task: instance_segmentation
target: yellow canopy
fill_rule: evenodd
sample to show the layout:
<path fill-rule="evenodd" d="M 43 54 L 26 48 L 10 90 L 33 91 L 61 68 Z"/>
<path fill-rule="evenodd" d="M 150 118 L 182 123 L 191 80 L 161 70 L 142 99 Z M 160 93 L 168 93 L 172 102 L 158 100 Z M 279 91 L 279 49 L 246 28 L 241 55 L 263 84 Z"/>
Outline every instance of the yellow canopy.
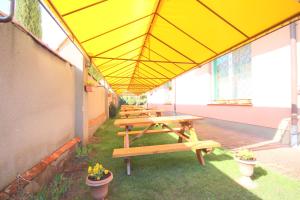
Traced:
<path fill-rule="evenodd" d="M 137 94 L 141 94 L 161 85 L 173 78 L 189 70 L 202 65 L 229 51 L 246 44 L 299 18 L 300 10 L 300 3 L 296 0 L 83 0 L 44 0 L 45 3 L 67 30 L 76 43 L 91 60 L 96 67 L 103 75 L 114 91 L 119 94 L 127 91 Z"/>

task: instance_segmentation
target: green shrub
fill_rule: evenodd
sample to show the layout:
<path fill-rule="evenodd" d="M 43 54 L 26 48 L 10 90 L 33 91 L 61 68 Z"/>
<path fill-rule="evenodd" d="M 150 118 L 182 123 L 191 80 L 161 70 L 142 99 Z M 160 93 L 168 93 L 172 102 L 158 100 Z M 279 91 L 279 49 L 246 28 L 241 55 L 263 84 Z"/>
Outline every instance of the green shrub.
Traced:
<path fill-rule="evenodd" d="M 109 116 L 110 118 L 114 118 L 117 114 L 117 108 L 112 102 L 109 107 Z"/>
<path fill-rule="evenodd" d="M 143 95 L 145 94 L 138 96 L 121 96 L 119 99 L 119 105 L 146 105 L 147 103 L 147 95 Z"/>
<path fill-rule="evenodd" d="M 16 6 L 16 17 L 19 22 L 30 32 L 37 37 L 41 39 L 42 38 L 41 13 L 39 2 L 38 0 L 18 0 Z"/>

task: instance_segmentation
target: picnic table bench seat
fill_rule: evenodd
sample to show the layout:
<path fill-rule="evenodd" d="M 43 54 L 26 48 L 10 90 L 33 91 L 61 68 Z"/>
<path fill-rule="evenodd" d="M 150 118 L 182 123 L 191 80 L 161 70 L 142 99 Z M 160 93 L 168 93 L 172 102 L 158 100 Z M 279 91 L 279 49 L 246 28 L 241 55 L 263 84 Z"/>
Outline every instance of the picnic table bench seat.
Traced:
<path fill-rule="evenodd" d="M 170 144 L 157 145 L 147 146 L 137 147 L 133 147 L 114 149 L 113 154 L 113 158 L 119 158 L 123 157 L 127 158 L 135 156 L 147 155 L 156 154 L 167 153 L 183 151 L 196 150 L 197 158 L 201 165 L 205 164 L 201 151 L 207 152 L 207 150 L 210 150 L 214 148 L 222 146 L 219 143 L 212 140 L 207 140 L 205 141 L 189 142 Z"/>
<path fill-rule="evenodd" d="M 211 152 L 215 147 L 220 147 L 220 144 L 216 142 L 211 140 L 203 141 L 199 141 L 197 134 L 193 126 L 193 121 L 203 119 L 203 117 L 188 115 L 183 115 L 179 116 L 169 116 L 145 118 L 120 119 L 116 120 L 114 124 L 119 127 L 124 127 L 126 131 L 117 133 L 120 136 L 124 136 L 124 148 L 120 148 L 114 149 L 112 157 L 115 158 L 124 158 L 126 165 L 127 171 L 127 175 L 131 175 L 131 157 L 144 155 L 157 154 L 176 152 L 183 151 L 195 151 L 198 160 L 201 165 L 204 165 L 205 163 L 202 152 L 207 153 Z M 154 133 L 156 134 L 161 133 L 174 133 L 178 136 L 178 143 L 137 147 L 130 147 L 133 141 L 139 138 L 145 134 Z M 132 127 L 138 127 L 141 126 L 146 126 L 143 130 L 139 131 L 131 131 Z M 169 126 L 174 123 L 180 126 L 180 128 L 173 128 Z M 157 125 L 158 123 L 162 129 L 151 129 Z M 134 136 L 134 138 L 130 139 L 130 136 Z"/>
<path fill-rule="evenodd" d="M 169 129 L 155 129 L 153 130 L 149 130 L 146 132 L 144 133 L 147 134 L 163 133 L 168 133 L 173 132 Z M 136 131 L 130 131 L 129 130 L 128 135 L 137 135 L 142 133 L 143 131 L 144 130 L 140 130 Z M 120 136 L 124 136 L 126 135 L 126 131 L 120 131 L 122 132 L 118 132 L 117 135 Z M 180 128 L 171 128 L 175 131 L 179 131 L 182 129 Z"/>

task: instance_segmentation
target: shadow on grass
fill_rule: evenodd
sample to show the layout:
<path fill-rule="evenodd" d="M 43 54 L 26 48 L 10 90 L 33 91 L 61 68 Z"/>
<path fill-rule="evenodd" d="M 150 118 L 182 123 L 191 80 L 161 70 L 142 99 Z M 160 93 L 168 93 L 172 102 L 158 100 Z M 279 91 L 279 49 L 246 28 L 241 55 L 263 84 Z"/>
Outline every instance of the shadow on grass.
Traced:
<path fill-rule="evenodd" d="M 228 175 L 219 170 L 225 168 L 231 170 L 233 164 L 232 159 L 229 155 L 220 153 L 223 150 L 217 150 L 217 154 L 213 153 L 209 155 L 205 156 L 206 162 L 206 166 L 200 166 L 195 155 L 192 151 L 142 156 L 132 158 L 132 176 L 127 176 L 125 172 L 125 165 L 122 159 L 112 159 L 112 152 L 114 148 L 119 148 L 123 146 L 123 137 L 116 137 L 117 128 L 113 126 L 112 119 L 96 132 L 96 136 L 100 137 L 102 142 L 93 144 L 93 148 L 95 152 L 93 159 L 97 160 L 112 171 L 114 175 L 114 179 L 110 186 L 108 199 L 136 199 L 140 200 L 145 199 L 185 199 L 194 200 L 205 199 L 261 199 L 251 192 L 244 188 L 234 181 L 234 177 Z M 137 141 L 135 146 L 159 144 L 172 143 L 178 141 L 173 137 L 171 137 L 166 134 L 157 134 L 149 136 L 144 136 Z"/>
<path fill-rule="evenodd" d="M 256 167 L 255 166 L 254 171 L 252 178 L 254 180 L 256 180 L 263 176 L 266 176 L 268 174 L 266 170 L 261 167 Z"/>
<path fill-rule="evenodd" d="M 205 155 L 205 158 L 208 158 L 210 162 L 211 161 L 220 161 L 233 160 L 233 157 L 227 154 L 224 153 L 220 154 L 213 153 Z M 221 149 L 220 151 L 222 151 Z"/>

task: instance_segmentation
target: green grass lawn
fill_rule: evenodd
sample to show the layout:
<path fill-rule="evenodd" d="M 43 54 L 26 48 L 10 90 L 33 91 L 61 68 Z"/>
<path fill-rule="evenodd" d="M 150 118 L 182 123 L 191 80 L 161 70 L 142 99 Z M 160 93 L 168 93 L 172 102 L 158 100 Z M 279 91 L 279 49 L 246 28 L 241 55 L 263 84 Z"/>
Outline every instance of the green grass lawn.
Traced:
<path fill-rule="evenodd" d="M 114 180 L 110 185 L 110 189 L 108 199 L 126 200 L 159 199 L 182 199 L 186 200 L 197 199 L 269 199 L 271 200 L 278 199 L 282 200 L 287 199 L 293 200 L 300 199 L 300 182 L 274 172 L 260 166 L 255 169 L 254 180 L 257 185 L 257 188 L 250 190 L 245 189 L 234 181 L 239 178 L 239 173 L 237 165 L 228 151 L 221 149 L 216 149 L 212 154 L 205 156 L 206 166 L 200 166 L 193 151 L 153 155 L 141 156 L 132 158 L 132 176 L 127 176 L 125 172 L 125 164 L 122 159 L 116 158 L 112 159 L 112 152 L 114 148 L 119 148 L 123 146 L 123 138 L 116 136 L 118 129 L 113 124 L 113 120 L 109 120 L 96 132 L 95 136 L 99 138 L 99 142 L 90 145 L 93 150 L 92 155 L 94 160 L 101 162 L 104 166 L 112 171 L 114 175 Z M 177 142 L 177 136 L 169 134 L 156 134 L 152 135 L 145 135 L 134 142 L 132 146 L 153 145 Z"/>

